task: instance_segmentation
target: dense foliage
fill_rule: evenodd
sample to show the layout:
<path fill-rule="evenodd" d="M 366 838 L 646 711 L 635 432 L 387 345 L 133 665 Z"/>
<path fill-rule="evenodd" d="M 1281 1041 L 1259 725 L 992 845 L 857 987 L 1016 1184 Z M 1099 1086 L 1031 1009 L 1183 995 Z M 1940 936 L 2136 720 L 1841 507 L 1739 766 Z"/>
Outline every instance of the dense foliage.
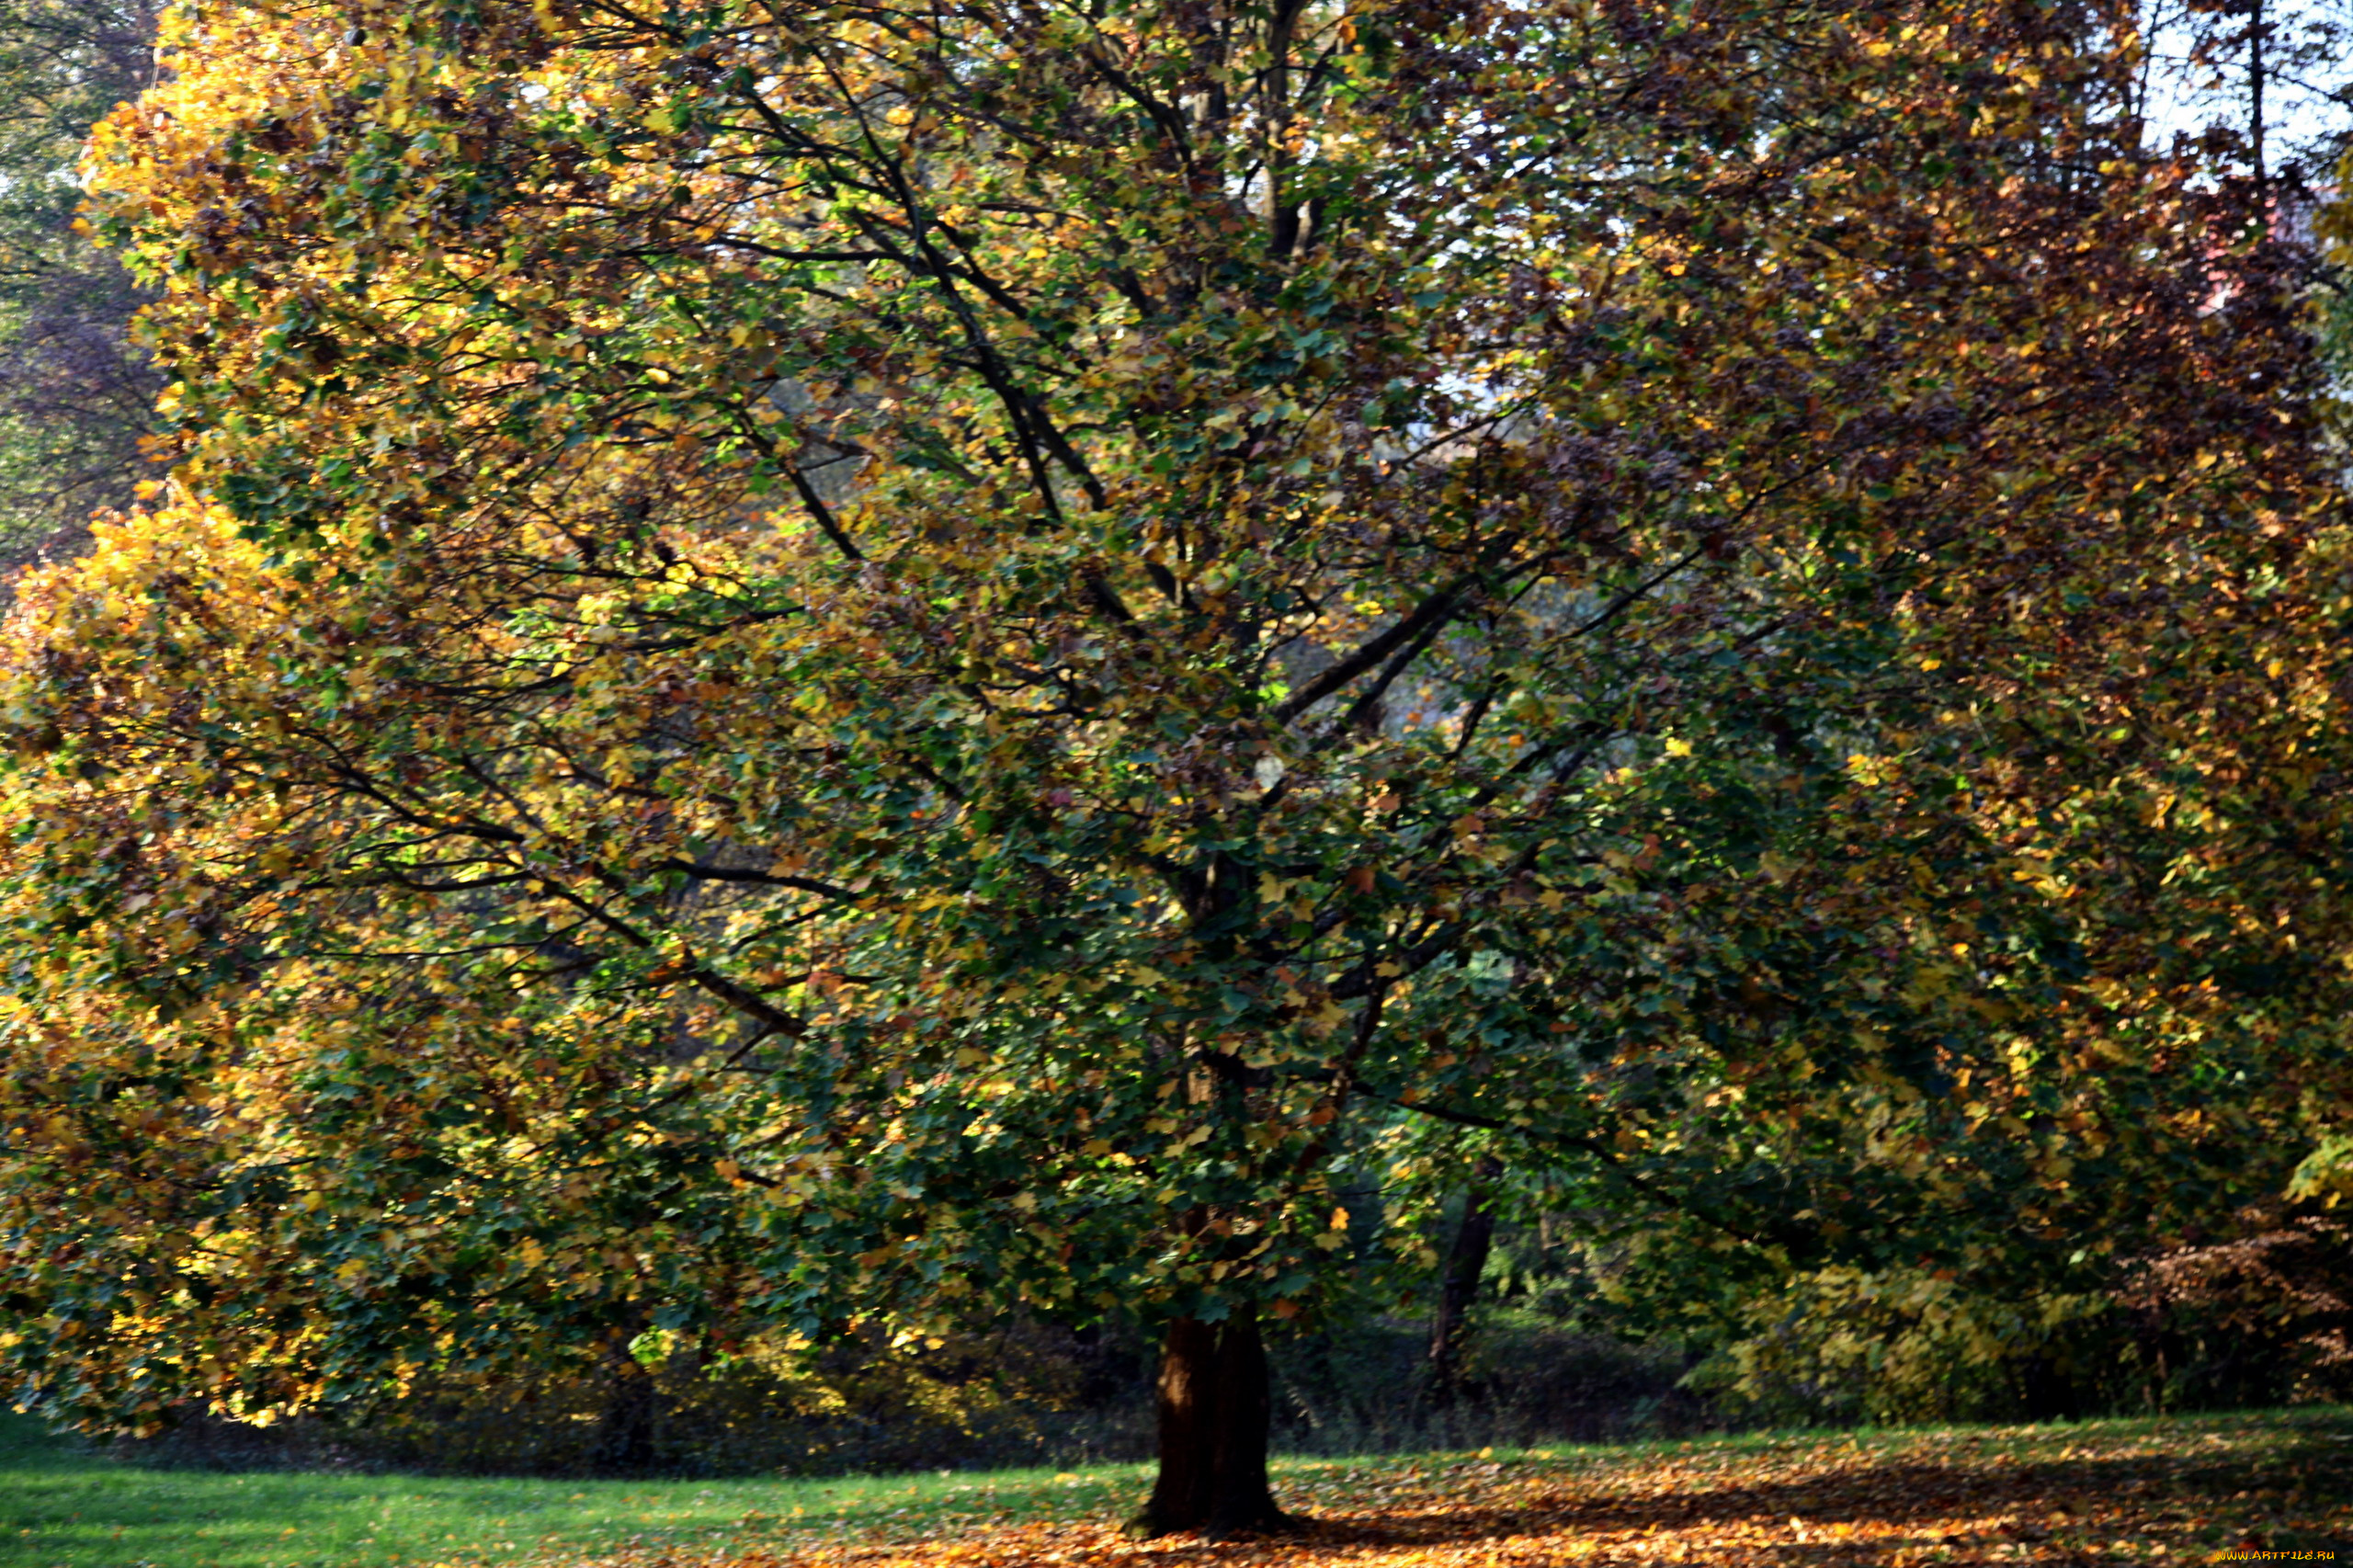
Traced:
<path fill-rule="evenodd" d="M 1178 1348 L 1319 1311 L 1381 1244 L 1426 1269 L 1419 1218 L 1480 1157 L 1573 1187 L 1583 1212 L 1686 1228 L 1707 1290 L 1888 1275 L 2053 1290 L 2282 1182 L 2346 1109 L 2342 532 L 2315 455 L 2314 372 L 2259 194 L 2137 149 L 2116 21 L 2095 9 L 1954 1 L 1488 4 L 682 6 L 459 2 L 190 6 L 166 17 L 171 75 L 101 131 L 94 220 L 153 284 L 178 461 L 165 504 L 103 525 L 91 557 L 28 581 L 13 637 L 0 1256 L 13 1374 L 61 1414 L 139 1426 L 191 1394 L 249 1415 L 565 1358 L 613 1369 L 865 1322 L 921 1341 L 977 1304 L 1167 1320 Z"/>

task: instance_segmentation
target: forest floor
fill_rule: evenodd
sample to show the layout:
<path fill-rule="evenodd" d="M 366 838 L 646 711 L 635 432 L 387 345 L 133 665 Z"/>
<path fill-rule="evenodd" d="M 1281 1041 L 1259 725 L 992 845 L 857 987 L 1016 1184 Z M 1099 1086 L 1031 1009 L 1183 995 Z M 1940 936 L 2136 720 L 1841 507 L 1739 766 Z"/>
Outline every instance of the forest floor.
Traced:
<path fill-rule="evenodd" d="M 1891 1568 L 1907 1564 L 2353 1562 L 2353 1408 L 2313 1407 L 2279 1412 L 2026 1426 L 1927 1428 L 1340 1460 L 1279 1460 L 1279 1496 L 1313 1521 L 1300 1535 L 1256 1542 L 1127 1541 L 1115 1528 L 1146 1484 L 1140 1466 L 824 1480 L 564 1481 L 147 1469 L 48 1437 L 22 1419 L 0 1426 L 0 1568 L 367 1568 L 430 1564 L 464 1568 L 1510 1568 L 1678 1562 L 1801 1568 Z"/>

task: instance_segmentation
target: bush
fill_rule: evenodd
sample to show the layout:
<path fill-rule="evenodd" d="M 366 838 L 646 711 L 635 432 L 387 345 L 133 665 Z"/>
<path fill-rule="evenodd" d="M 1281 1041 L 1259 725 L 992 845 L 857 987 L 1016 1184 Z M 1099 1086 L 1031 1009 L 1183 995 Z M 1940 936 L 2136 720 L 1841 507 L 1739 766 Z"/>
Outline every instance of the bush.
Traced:
<path fill-rule="evenodd" d="M 2353 1400 L 2353 1227 L 2325 1212 L 2256 1208 L 2241 1213 L 2234 1233 L 2209 1244 L 2182 1245 L 2135 1264 L 2117 1299 L 2129 1321 L 2148 1403 L 2165 1409 L 2212 1409 Z"/>
<path fill-rule="evenodd" d="M 1705 1400 L 1679 1385 L 1692 1360 L 1678 1344 L 1641 1345 L 1562 1324 L 1525 1307 L 1489 1307 L 1475 1316 L 1459 1394 L 1441 1404 L 1426 1384 L 1429 1326 L 1416 1320 L 1386 1317 L 1279 1345 L 1273 1354 L 1277 1384 L 1276 1442 L 1290 1452 L 1333 1454 L 1529 1445 L 1550 1440 L 1604 1441 L 1710 1431 L 1723 1425 Z"/>
<path fill-rule="evenodd" d="M 1750 1301 L 1745 1334 L 1725 1345 L 1693 1372 L 1692 1384 L 1747 1419 L 1768 1424 L 1810 1426 L 1888 1425 L 2082 1414 L 2078 1409 L 2029 1409 L 2055 1368 L 2063 1387 L 2073 1387 L 2089 1363 L 2076 1352 L 2101 1342 L 2100 1321 L 2114 1318 L 2113 1303 L 2099 1295 L 1973 1290 L 1949 1275 L 1910 1267 L 1873 1272 L 1834 1267 L 1794 1276 L 1778 1292 Z"/>
<path fill-rule="evenodd" d="M 1748 1304 L 1744 1332 L 1724 1343 L 1690 1381 L 1736 1417 L 1779 1424 L 1832 1425 L 2070 1418 L 2098 1415 L 2266 1407 L 2353 1398 L 2353 1228 L 2323 1213 L 2253 1208 L 2235 1215 L 2231 1233 L 2128 1261 L 2104 1289 L 2067 1290 L 1972 1282 L 1930 1270 L 1828 1268 L 1799 1275 Z"/>
<path fill-rule="evenodd" d="M 1131 1393 L 1137 1381 L 1129 1346 L 1018 1323 L 909 1348 L 849 1338 L 821 1349 L 769 1342 L 712 1365 L 676 1356 L 654 1367 L 606 1376 L 556 1376 L 494 1384 L 422 1383 L 403 1399 L 335 1410 L 266 1427 L 189 1412 L 165 1435 L 128 1445 L 148 1462 L 231 1468 L 337 1468 L 496 1474 L 824 1474 L 1077 1462 L 1136 1457 L 1149 1446 L 1149 1413 L 1131 1398 L 1105 1397 L 1108 1387 Z"/>

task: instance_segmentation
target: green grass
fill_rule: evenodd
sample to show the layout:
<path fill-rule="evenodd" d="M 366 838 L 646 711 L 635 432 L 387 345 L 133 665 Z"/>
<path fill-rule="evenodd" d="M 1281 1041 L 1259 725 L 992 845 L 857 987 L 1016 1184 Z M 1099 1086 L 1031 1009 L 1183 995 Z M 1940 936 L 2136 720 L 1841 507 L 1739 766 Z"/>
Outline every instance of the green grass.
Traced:
<path fill-rule="evenodd" d="M 1146 1467 L 1117 1464 L 1065 1473 L 1041 1470 L 861 1478 L 700 1481 L 570 1481 L 153 1469 L 47 1434 L 34 1420 L 0 1415 L 0 1568 L 371 1568 L 453 1561 L 506 1563 L 633 1548 L 769 1546 L 839 1534 L 880 1539 L 951 1536 L 996 1521 L 1112 1520 L 1131 1511 L 1147 1486 Z M 1944 1458 L 1972 1465 L 2054 1463 L 2101 1448 L 2153 1444 L 2185 1465 L 2179 1503 L 2222 1515 L 2261 1485 L 2311 1487 L 2342 1501 L 2353 1470 L 2353 1409 L 2307 1406 L 2291 1411 L 2024 1426 L 1985 1426 L 1830 1433 L 1768 1433 L 1624 1446 L 1277 1460 L 1278 1490 L 1316 1513 L 1356 1510 L 1394 1488 L 1469 1483 L 1527 1460 L 1602 1489 L 1654 1463 L 1741 1464 L 1758 1458 L 1824 1456 L 1867 1470 L 1889 1459 Z"/>
<path fill-rule="evenodd" d="M 558 1546 L 592 1550 L 655 1543 L 710 1546 L 766 1541 L 807 1532 L 913 1533 L 967 1520 L 1108 1517 L 1140 1501 L 1147 1481 L 1142 1466 L 1104 1466 L 1075 1473 L 1040 1470 L 801 1480 L 580 1481 L 147 1469 L 48 1435 L 32 1419 L 0 1414 L 0 1568 L 374 1568 L 460 1557 L 510 1560 Z"/>

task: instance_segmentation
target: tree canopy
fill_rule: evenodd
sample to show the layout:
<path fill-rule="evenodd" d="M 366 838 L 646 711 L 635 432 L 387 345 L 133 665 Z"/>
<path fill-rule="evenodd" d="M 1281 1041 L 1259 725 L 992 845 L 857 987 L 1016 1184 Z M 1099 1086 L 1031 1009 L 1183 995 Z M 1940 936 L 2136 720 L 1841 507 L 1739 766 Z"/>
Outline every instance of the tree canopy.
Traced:
<path fill-rule="evenodd" d="M 2101 10 L 1979 1 L 964 6 L 210 5 L 166 16 L 168 76 L 100 131 L 92 220 L 153 286 L 177 466 L 159 504 L 101 524 L 92 555 L 28 580 L 12 634 L 6 914 L 16 938 L 0 1166 L 6 1356 L 51 1409 L 135 1426 L 190 1396 L 256 1415 L 516 1363 L 878 1322 L 914 1336 L 974 1302 L 1169 1324 L 1168 1447 L 1152 1526 L 1268 1524 L 1256 1322 L 1313 1314 L 1369 1245 L 1425 1267 L 1418 1217 L 1478 1157 L 1560 1173 L 1608 1205 L 1694 1226 L 1728 1269 L 2082 1270 L 2199 1210 L 2273 1187 L 2344 1112 L 2343 537 L 2313 409 L 2318 375 L 2257 191 L 2138 151 L 2123 22 Z"/>

